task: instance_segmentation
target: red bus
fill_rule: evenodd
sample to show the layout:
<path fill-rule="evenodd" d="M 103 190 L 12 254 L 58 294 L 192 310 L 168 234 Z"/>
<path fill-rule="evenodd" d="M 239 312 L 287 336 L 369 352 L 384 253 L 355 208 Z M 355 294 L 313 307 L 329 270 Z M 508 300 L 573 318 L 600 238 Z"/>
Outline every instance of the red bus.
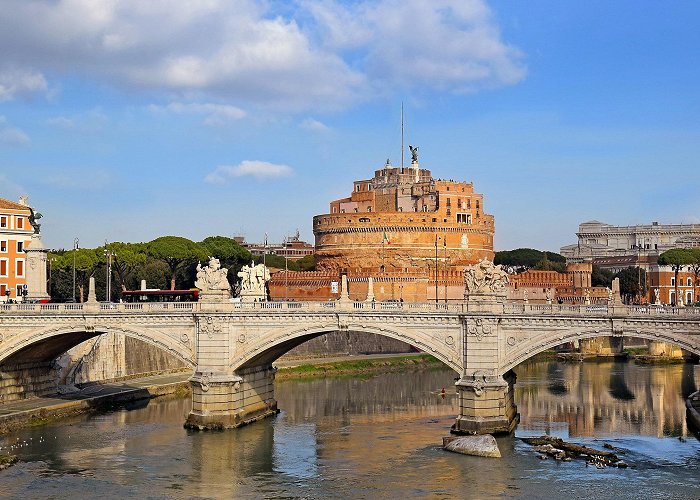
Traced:
<path fill-rule="evenodd" d="M 123 302 L 131 303 L 144 302 L 194 302 L 198 301 L 199 290 L 195 288 L 187 290 L 156 290 L 152 289 L 142 290 L 129 290 L 121 292 L 121 298 Z"/>

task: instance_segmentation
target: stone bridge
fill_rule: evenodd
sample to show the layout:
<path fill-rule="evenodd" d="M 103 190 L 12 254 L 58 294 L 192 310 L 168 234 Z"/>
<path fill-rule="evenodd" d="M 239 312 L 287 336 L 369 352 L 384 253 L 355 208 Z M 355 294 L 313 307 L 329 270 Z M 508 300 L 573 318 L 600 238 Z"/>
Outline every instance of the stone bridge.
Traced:
<path fill-rule="evenodd" d="M 610 306 L 514 304 L 494 296 L 472 297 L 461 303 L 378 303 L 341 300 L 333 302 L 169 303 L 102 304 L 91 300 L 84 304 L 22 304 L 0 305 L 0 369 L 7 364 L 50 361 L 77 344 L 102 333 L 117 333 L 143 340 L 168 352 L 192 367 L 193 408 L 186 425 L 196 428 L 234 428 L 277 412 L 273 386 L 275 369 L 271 364 L 281 355 L 312 338 L 334 331 L 368 332 L 400 340 L 436 357 L 456 372 L 460 407 L 454 429 L 463 432 L 510 432 L 519 419 L 513 398 L 514 368 L 537 353 L 563 343 L 599 337 L 633 337 L 668 342 L 700 356 L 700 310 L 695 308 L 631 307 L 610 301 Z"/>

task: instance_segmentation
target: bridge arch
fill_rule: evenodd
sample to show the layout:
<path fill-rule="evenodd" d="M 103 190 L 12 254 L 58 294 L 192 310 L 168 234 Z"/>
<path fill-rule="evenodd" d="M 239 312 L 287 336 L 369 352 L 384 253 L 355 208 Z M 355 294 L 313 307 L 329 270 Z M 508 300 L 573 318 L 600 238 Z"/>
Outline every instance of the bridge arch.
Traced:
<path fill-rule="evenodd" d="M 693 336 L 687 333 L 671 332 L 660 330 L 651 330 L 647 328 L 627 330 L 613 334 L 609 332 L 603 332 L 598 329 L 574 330 L 554 336 L 545 334 L 536 337 L 519 345 L 509 352 L 501 365 L 499 371 L 501 376 L 513 369 L 518 365 L 543 352 L 556 346 L 570 342 L 603 337 L 634 338 L 640 338 L 652 341 L 664 342 L 675 345 L 700 357 L 700 339 L 697 335 Z"/>
<path fill-rule="evenodd" d="M 46 328 L 27 334 L 9 336 L 4 334 L 4 342 L 0 342 L 0 365 L 8 362 L 29 360 L 34 361 L 49 361 L 56 358 L 70 349 L 85 341 L 103 334 L 111 333 L 124 335 L 147 343 L 170 354 L 194 369 L 196 365 L 193 341 L 184 333 L 179 342 L 175 340 L 168 334 L 152 329 L 147 330 L 131 326 L 125 326 L 113 327 L 105 325 L 83 326 L 71 326 Z"/>
<path fill-rule="evenodd" d="M 449 341 L 443 341 L 426 333 L 419 333 L 395 326 L 387 327 L 383 326 L 355 325 L 339 329 L 337 325 L 317 325 L 309 327 L 291 329 L 279 329 L 265 333 L 254 341 L 247 344 L 244 350 L 233 356 L 230 362 L 230 367 L 232 371 L 242 370 L 256 366 L 269 365 L 277 359 L 294 348 L 312 339 L 322 335 L 338 331 L 353 333 L 371 333 L 403 342 L 413 346 L 423 353 L 430 354 L 461 376 L 463 369 L 461 351 L 461 342 L 456 332 L 446 336 Z"/>

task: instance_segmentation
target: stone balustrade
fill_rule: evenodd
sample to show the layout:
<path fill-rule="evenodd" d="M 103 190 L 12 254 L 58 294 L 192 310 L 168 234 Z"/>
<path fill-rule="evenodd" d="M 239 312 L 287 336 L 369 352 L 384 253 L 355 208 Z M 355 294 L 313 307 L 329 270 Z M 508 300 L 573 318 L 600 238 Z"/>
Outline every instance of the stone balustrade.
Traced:
<path fill-rule="evenodd" d="M 246 303 L 225 303 L 216 305 L 219 312 L 256 311 L 261 313 L 287 311 L 297 312 L 308 311 L 326 312 L 330 310 L 346 310 L 374 312 L 380 311 L 401 312 L 437 312 L 466 313 L 470 312 L 468 302 L 437 303 L 433 302 L 414 303 L 402 302 L 378 302 L 356 301 L 345 304 L 338 301 L 315 302 L 311 301 L 270 301 Z M 184 312 L 189 313 L 207 311 L 200 302 L 144 302 L 142 303 L 99 303 L 98 307 L 91 308 L 88 303 L 0 304 L 0 314 L 76 314 L 81 315 L 87 312 L 115 313 L 119 314 L 142 313 Z M 503 303 L 501 314 L 508 315 L 547 315 L 604 316 L 613 314 L 613 308 L 607 305 L 559 304 L 525 304 L 521 302 Z M 623 306 L 614 306 L 614 315 L 649 316 L 693 316 L 700 315 L 700 308 L 688 306 L 684 307 L 658 306 Z"/>

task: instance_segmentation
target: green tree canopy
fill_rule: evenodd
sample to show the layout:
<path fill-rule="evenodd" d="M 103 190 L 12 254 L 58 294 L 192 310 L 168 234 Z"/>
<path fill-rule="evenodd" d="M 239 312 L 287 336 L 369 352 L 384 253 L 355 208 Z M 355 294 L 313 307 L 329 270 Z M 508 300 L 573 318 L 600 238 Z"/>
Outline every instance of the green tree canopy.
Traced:
<path fill-rule="evenodd" d="M 241 266 L 252 261 L 252 256 L 250 252 L 239 244 L 234 240 L 230 238 L 222 236 L 215 236 L 204 239 L 200 244 L 208 255 L 216 258 L 220 260 L 222 264 L 236 264 Z"/>
<path fill-rule="evenodd" d="M 612 272 L 599 266 L 594 264 L 592 267 L 591 285 L 594 287 L 602 286 L 603 287 L 611 287 L 614 276 Z"/>
<path fill-rule="evenodd" d="M 148 257 L 146 246 L 142 243 L 128 243 L 114 242 L 102 247 L 103 254 L 105 249 L 113 253 L 112 262 L 112 268 L 118 280 L 121 290 L 126 290 L 135 287 L 134 278 L 136 271 L 146 265 Z"/>
<path fill-rule="evenodd" d="M 674 273 L 674 282 L 675 284 L 674 289 L 676 300 L 677 302 L 679 296 L 678 293 L 678 275 L 684 266 L 692 264 L 695 258 L 693 249 L 687 248 L 675 248 L 663 252 L 658 258 L 658 265 L 670 265 Z"/>
<path fill-rule="evenodd" d="M 84 292 L 90 278 L 94 273 L 100 261 L 100 254 L 94 249 L 81 249 L 65 251 L 61 254 L 52 254 L 49 256 L 52 260 L 52 271 L 63 276 L 72 280 L 73 267 L 75 266 L 76 286 L 79 293 L 80 302 L 84 301 Z M 72 290 L 69 296 L 72 296 Z"/>
<path fill-rule="evenodd" d="M 620 279 L 620 289 L 621 295 L 625 296 L 629 302 L 636 297 L 641 297 L 646 293 L 646 289 L 645 285 L 646 281 L 646 271 L 638 267 L 634 267 L 630 266 L 620 271 L 613 276 Z"/>
<path fill-rule="evenodd" d="M 528 248 L 521 248 L 513 250 L 495 252 L 494 264 L 514 268 L 519 271 L 523 271 L 538 266 L 537 269 L 552 270 L 564 270 L 566 259 L 562 255 L 552 252 L 539 250 Z"/>
<path fill-rule="evenodd" d="M 146 248 L 149 255 L 156 259 L 160 260 L 168 265 L 171 275 L 171 289 L 175 289 L 176 273 L 180 270 L 197 261 L 204 261 L 207 256 L 203 247 L 186 238 L 174 236 L 165 236 L 156 239 L 146 244 Z"/>

